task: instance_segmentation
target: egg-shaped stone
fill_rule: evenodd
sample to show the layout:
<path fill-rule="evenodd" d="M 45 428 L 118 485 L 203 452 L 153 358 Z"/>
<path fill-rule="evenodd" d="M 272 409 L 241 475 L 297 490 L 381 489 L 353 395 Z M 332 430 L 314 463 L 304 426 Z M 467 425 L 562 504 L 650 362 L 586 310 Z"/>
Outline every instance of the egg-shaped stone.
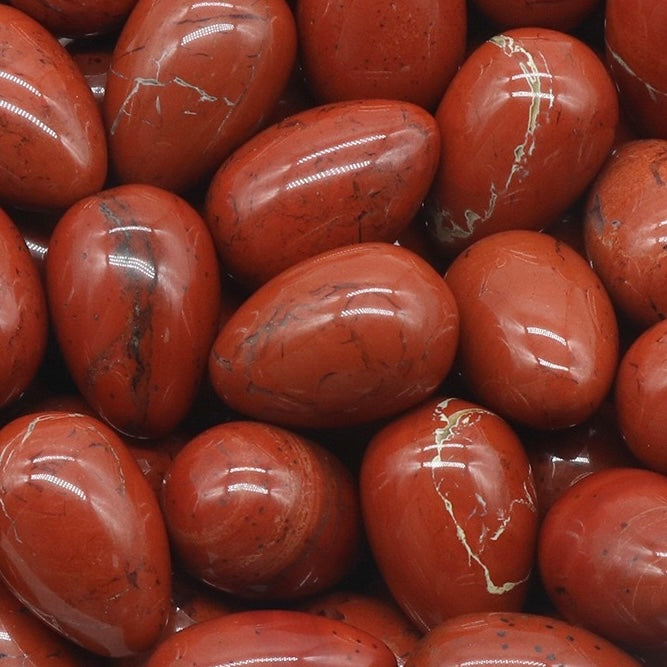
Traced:
<path fill-rule="evenodd" d="M 604 283 L 618 310 L 636 326 L 646 328 L 667 316 L 667 252 L 665 242 L 664 225 L 667 220 L 667 139 L 646 139 L 626 142 L 615 151 L 603 168 L 588 193 L 583 226 L 586 253 L 594 269 Z"/>
<path fill-rule="evenodd" d="M 0 208 L 0 343 L 3 353 L 0 359 L 0 407 L 4 407 L 18 400 L 35 378 L 45 355 L 48 331 L 48 318 L 46 297 L 38 267 L 30 253 L 21 233 L 10 217 Z"/>
<path fill-rule="evenodd" d="M 302 65 L 308 83 L 316 98 L 322 102 L 374 98 L 398 99 L 412 102 L 431 110 L 435 108 L 465 55 L 467 30 L 467 10 L 465 0 L 404 0 L 401 4 L 372 0 L 358 2 L 343 0 L 334 4 L 325 0 L 302 0 L 296 4 L 296 12 Z"/>
<path fill-rule="evenodd" d="M 621 103 L 628 117 L 642 137 L 667 139 L 667 61 L 663 56 L 662 46 L 667 38 L 667 4 L 650 0 L 636 0 L 630 4 L 621 0 L 606 0 L 605 7 L 604 38 L 607 61 L 614 80 L 618 86 Z"/>
<path fill-rule="evenodd" d="M 122 183 L 146 183 L 176 191 L 186 191 L 211 175 L 229 154 L 258 129 L 263 119 L 273 111 L 293 68 L 296 51 L 296 32 L 293 15 L 284 0 L 236 0 L 232 2 L 201 2 L 194 0 L 139 0 L 123 27 L 112 56 L 103 107 L 113 171 Z"/>
<path fill-rule="evenodd" d="M 166 530 L 155 494 L 117 434 L 97 419 L 79 414 L 54 411 L 33 413 L 16 419 L 0 429 L 0 574 L 14 594 L 46 624 L 74 642 L 99 655 L 117 657 L 147 650 L 157 641 L 168 619 L 171 590 L 171 565 Z"/>
<path fill-rule="evenodd" d="M 146 663 L 146 667 L 173 667 L 179 664 L 201 667 L 217 667 L 221 665 L 257 665 L 266 664 L 281 665 L 285 663 L 331 665 L 354 665 L 358 667 L 395 667 L 396 661 L 393 654 L 382 641 L 365 631 L 356 628 L 339 620 L 292 610 L 272 609 L 240 612 L 193 625 L 171 636 L 157 648 Z"/>
<path fill-rule="evenodd" d="M 652 471 L 624 467 L 595 472 L 568 489 L 547 513 L 541 528 L 538 546 L 538 560 L 541 577 L 546 591 L 558 612 L 568 621 L 634 650 L 660 650 L 664 656 L 667 649 L 667 589 L 663 586 L 667 562 L 667 480 L 664 475 Z"/>
<path fill-rule="evenodd" d="M 454 256 L 477 239 L 508 229 L 544 229 L 576 202 L 596 175 L 611 149 L 618 120 L 618 103 L 616 90 L 603 62 L 589 46 L 571 35 L 557 31 L 532 27 L 514 29 L 493 36 L 472 52 L 452 80 L 436 112 L 441 134 L 440 165 L 428 203 L 426 217 L 432 238 L 445 256 Z"/>
<path fill-rule="evenodd" d="M 560 619 L 532 613 L 492 613 L 467 614 L 445 622 L 435 628 L 422 639 L 407 662 L 405 667 L 440 667 L 444 664 L 458 667 L 500 664 L 528 666 L 609 667 L 640 667 L 642 663 L 607 640 L 577 625 L 570 624 Z"/>
<path fill-rule="evenodd" d="M 435 397 L 393 420 L 372 438 L 362 460 L 360 484 L 363 517 L 372 554 L 391 593 L 403 610 L 422 631 L 428 631 L 445 620 L 465 613 L 485 611 L 519 611 L 525 600 L 533 564 L 538 522 L 535 490 L 528 458 L 516 433 L 503 419 L 481 406 L 462 399 Z"/>
<path fill-rule="evenodd" d="M 364 241 L 395 241 L 417 213 L 434 177 L 439 155 L 439 132 L 433 116 L 415 105 L 391 100 L 361 100 L 319 107 L 292 115 L 249 140 L 226 161 L 215 175 L 208 189 L 205 217 L 214 237 L 224 268 L 245 285 L 254 288 L 298 261 L 332 248 Z"/>
<path fill-rule="evenodd" d="M 296 427 L 333 427 L 366 423 L 398 413 L 431 395 L 449 373 L 457 347 L 459 318 L 457 306 L 445 281 L 427 262 L 413 252 L 393 244 L 367 242 L 325 252 L 290 267 L 255 291 L 225 323 L 212 347 L 208 367 L 213 388 L 229 407 L 255 419 Z"/>
<path fill-rule="evenodd" d="M 230 421 L 212 427 L 195 436 L 177 455 L 167 471 L 162 490 L 162 504 L 171 541 L 180 561 L 190 574 L 216 588 L 241 598 L 283 600 L 315 594 L 332 587 L 351 571 L 360 551 L 361 525 L 357 491 L 352 475 L 335 456 L 313 441 L 280 427 L 254 421 Z"/>
<path fill-rule="evenodd" d="M 5 204 L 38 209 L 63 209 L 102 188 L 107 174 L 107 146 L 100 111 L 82 73 L 66 50 L 47 29 L 26 14 L 10 6 L 0 4 L 0 147 L 0 201 Z"/>
<path fill-rule="evenodd" d="M 619 337 L 616 315 L 611 300 L 601 281 L 584 258 L 566 244 L 544 233 L 526 230 L 513 230 L 494 234 L 477 241 L 455 259 L 448 268 L 446 278 L 460 309 L 461 333 L 458 359 L 464 380 L 479 402 L 512 421 L 535 428 L 555 429 L 572 426 L 585 420 L 596 411 L 611 389 L 618 361 Z"/>
<path fill-rule="evenodd" d="M 103 419 L 128 436 L 157 437 L 167 435 L 183 420 L 194 400 L 206 368 L 210 346 L 216 334 L 221 301 L 220 278 L 214 244 L 202 217 L 179 196 L 159 188 L 134 184 L 104 190 L 75 204 L 59 220 L 50 239 L 46 269 L 47 291 L 54 332 L 66 364 L 81 394 Z"/>

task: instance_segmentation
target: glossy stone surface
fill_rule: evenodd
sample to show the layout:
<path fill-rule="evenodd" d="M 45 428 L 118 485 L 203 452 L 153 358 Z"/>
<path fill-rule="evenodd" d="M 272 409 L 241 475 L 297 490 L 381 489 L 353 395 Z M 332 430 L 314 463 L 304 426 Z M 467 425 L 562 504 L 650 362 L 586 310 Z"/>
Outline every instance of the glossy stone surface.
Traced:
<path fill-rule="evenodd" d="M 554 503 L 567 489 L 588 475 L 603 469 L 624 466 L 638 466 L 638 462 L 632 455 L 625 444 L 618 426 L 613 402 L 605 402 L 597 412 L 584 422 L 571 428 L 546 431 L 521 432 L 521 436 L 532 467 L 540 515 L 542 519 Z"/>
<path fill-rule="evenodd" d="M 667 38 L 667 4 L 650 0 L 636 0 L 632 4 L 619 0 L 607 0 L 605 7 L 605 38 L 607 61 L 613 76 L 619 88 L 621 101 L 629 117 L 643 136 L 667 139 L 667 61 L 664 57 L 662 46 Z"/>
<path fill-rule="evenodd" d="M 87 0 L 83 1 L 71 0 L 10 0 L 10 4 L 29 15 L 57 36 L 62 37 L 80 37 L 97 35 L 111 32 L 120 28 L 134 6 L 137 0 Z"/>
<path fill-rule="evenodd" d="M 310 601 L 304 610 L 317 615 L 339 620 L 365 631 L 383 641 L 394 654 L 398 667 L 403 667 L 421 635 L 410 621 L 392 601 L 365 594 L 345 591 L 339 591 L 323 595 Z"/>
<path fill-rule="evenodd" d="M 350 472 L 332 455 L 319 445 L 296 434 L 268 424 L 246 421 L 233 421 L 214 426 L 195 437 L 177 454 L 165 477 L 162 500 L 167 525 L 173 546 L 185 568 L 194 576 L 216 588 L 242 598 L 277 599 L 304 597 L 330 588 L 351 570 L 359 550 L 361 521 L 356 488 Z"/>
<path fill-rule="evenodd" d="M 586 44 L 563 32 L 533 28 L 518 28 L 492 37 L 471 53 L 450 84 L 436 112 L 442 143 L 440 165 L 426 214 L 433 240 L 445 255 L 454 256 L 477 239 L 495 232 L 511 229 L 543 229 L 553 222 L 584 193 L 611 149 L 618 120 L 617 94 L 603 63 Z"/>
<path fill-rule="evenodd" d="M 401 608 L 423 630 L 429 630 L 448 618 L 472 611 L 518 611 L 524 602 L 532 566 L 537 529 L 537 511 L 534 487 L 528 459 L 516 434 L 502 419 L 484 408 L 463 400 L 434 398 L 391 422 L 373 437 L 363 457 L 360 479 L 362 508 L 369 544 L 384 580 Z"/>
<path fill-rule="evenodd" d="M 48 320 L 46 300 L 40 275 L 23 237 L 10 217 L 0 209 L 0 314 L 0 345 L 3 353 L 0 359 L 0 408 L 16 401 L 28 387 L 37 374 L 46 349 Z"/>
<path fill-rule="evenodd" d="M 283 425 L 305 427 L 332 427 L 359 424 L 390 416 L 416 404 L 434 392 L 450 370 L 457 346 L 459 319 L 456 303 L 442 277 L 420 257 L 401 247 L 385 243 L 362 243 L 323 253 L 287 269 L 254 292 L 224 324 L 212 348 L 209 367 L 211 382 L 217 394 L 232 408 L 250 417 Z"/>
<path fill-rule="evenodd" d="M 667 478 L 657 473 L 640 469 L 619 468 L 598 472 L 585 478 L 565 493 L 549 512 L 542 526 L 539 543 L 539 565 L 545 588 L 560 613 L 569 621 L 583 626 L 619 644 L 635 648 L 667 648 L 667 590 L 664 585 L 667 568 Z"/>
<path fill-rule="evenodd" d="M 231 152 L 252 134 L 277 102 L 293 67 L 296 50 L 296 31 L 292 13 L 283 0 L 239 0 L 232 2 L 183 0 L 139 0 L 123 29 L 114 49 L 104 103 L 104 113 L 114 171 L 122 183 L 141 182 L 183 192 L 211 174 Z"/>
<path fill-rule="evenodd" d="M 0 514 L 0 573 L 12 591 L 48 625 L 80 645 L 100 655 L 121 656 L 150 648 L 165 626 L 169 609 L 171 568 L 166 532 L 156 497 L 122 442 L 112 430 L 92 417 L 62 412 L 41 412 L 17 418 L 0 430 L 0 500 L 3 510 Z"/>
<path fill-rule="evenodd" d="M 45 28 L 21 11 L 6 5 L 0 5 L 0 123 L 3 129 L 0 135 L 0 202 L 29 208 L 61 209 L 100 189 L 104 184 L 107 168 L 107 146 L 99 110 L 83 76 L 65 49 Z"/>
<path fill-rule="evenodd" d="M 72 644 L 48 627 L 25 607 L 4 585 L 0 585 L 0 658 L 8 665 L 25 665 L 29 667 L 80 667 L 84 664 L 77 654 Z"/>
<path fill-rule="evenodd" d="M 216 667 L 222 665 L 281 664 L 286 663 L 332 665 L 354 665 L 358 667 L 395 667 L 396 662 L 390 650 L 378 639 L 341 621 L 295 611 L 262 610 L 237 613 L 200 623 L 175 634 L 158 647 L 147 663 L 147 667 L 173 667 L 189 665 L 200 667 Z"/>
<path fill-rule="evenodd" d="M 333 248 L 362 241 L 394 241 L 411 222 L 428 191 L 434 176 L 440 150 L 439 133 L 434 118 L 420 107 L 399 101 L 360 100 L 314 108 L 289 117 L 249 140 L 226 161 L 214 177 L 208 190 L 205 217 L 214 237 L 225 269 L 245 285 L 254 288 L 298 261 Z"/>
<path fill-rule="evenodd" d="M 664 226 L 667 219 L 667 140 L 649 139 L 627 142 L 616 149 L 589 192 L 584 221 L 584 235 L 586 251 L 594 269 L 603 281 L 617 308 L 634 324 L 644 328 L 667 316 L 667 293 L 665 289 L 667 278 L 667 264 L 664 260 L 665 254 Z"/>
<path fill-rule="evenodd" d="M 620 428 L 627 445 L 637 458 L 648 467 L 663 474 L 667 474 L 667 416 L 664 409 L 667 393 L 667 320 L 662 320 L 649 328 L 634 340 L 621 359 L 615 385 L 615 404 Z"/>
<path fill-rule="evenodd" d="M 460 308 L 461 326 L 459 360 L 463 377 L 481 403 L 509 419 L 534 428 L 562 428 L 582 422 L 595 412 L 611 389 L 618 357 L 618 329 L 612 304 L 600 280 L 581 256 L 565 244 L 544 233 L 524 230 L 515 230 L 496 234 L 478 241 L 460 255 L 449 267 L 445 277 Z"/>
<path fill-rule="evenodd" d="M 412 102 L 432 110 L 436 107 L 456 70 L 464 58 L 466 43 L 466 0 L 407 0 L 400 4 L 371 0 L 361 3 L 348 0 L 332 3 L 325 0 L 301 0 L 296 6 L 301 58 L 307 80 L 316 97 L 322 101 L 377 98 L 398 99 Z"/>
<path fill-rule="evenodd" d="M 214 245 L 203 219 L 180 197 L 152 186 L 128 185 L 106 190 L 77 203 L 60 219 L 52 235 L 47 258 L 47 289 L 53 326 L 62 354 L 81 394 L 100 416 L 126 435 L 158 438 L 171 432 L 185 416 L 194 399 L 205 369 L 210 346 L 217 330 L 220 307 L 220 279 Z"/>
<path fill-rule="evenodd" d="M 538 0 L 473 0 L 473 4 L 490 20 L 496 25 L 505 28 L 532 26 L 545 27 L 563 31 L 571 30 L 577 26 L 598 7 L 602 4 L 600 0 L 550 0 L 546 2 Z"/>
<path fill-rule="evenodd" d="M 639 667 L 641 663 L 608 641 L 586 630 L 558 619 L 525 613 L 490 613 L 486 614 L 469 614 L 442 624 L 430 632 L 419 644 L 405 667 L 481 667 L 485 665 L 513 665 L 542 667 L 559 665 L 570 667 Z"/>

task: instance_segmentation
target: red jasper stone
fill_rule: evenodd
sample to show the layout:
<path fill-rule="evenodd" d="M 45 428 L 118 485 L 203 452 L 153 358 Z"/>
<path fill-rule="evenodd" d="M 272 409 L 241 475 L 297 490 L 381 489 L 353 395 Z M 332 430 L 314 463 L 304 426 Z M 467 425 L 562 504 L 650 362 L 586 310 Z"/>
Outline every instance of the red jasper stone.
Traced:
<path fill-rule="evenodd" d="M 290 117 L 257 135 L 232 155 L 215 175 L 208 190 L 205 217 L 215 239 L 223 265 L 239 281 L 251 287 L 256 287 L 298 261 L 329 249 L 362 241 L 394 241 L 411 222 L 428 191 L 436 169 L 439 152 L 439 134 L 434 118 L 420 107 L 403 102 L 362 100 L 315 108 Z"/>
<path fill-rule="evenodd" d="M 409 101 L 429 109 L 435 108 L 465 55 L 467 14 L 465 0 L 408 0 L 399 4 L 368 0 L 362 3 L 345 0 L 333 4 L 325 0 L 301 0 L 296 7 L 302 63 L 309 85 L 318 99 L 326 102 L 356 99 L 383 98 Z"/>
<path fill-rule="evenodd" d="M 603 63 L 587 45 L 572 36 L 553 30 L 533 28 L 518 28 L 492 37 L 471 53 L 450 84 L 436 113 L 442 140 L 440 167 L 427 208 L 428 229 L 444 255 L 454 256 L 477 239 L 508 229 L 543 229 L 556 220 L 582 195 L 608 155 L 613 143 L 619 114 L 616 90 Z"/>
<path fill-rule="evenodd" d="M 104 106 L 112 163 L 117 177 L 124 183 L 143 182 L 179 192 L 190 188 L 215 171 L 226 157 L 256 130 L 264 116 L 272 112 L 291 73 L 296 54 L 296 32 L 293 15 L 283 0 L 239 0 L 224 3 L 174 0 L 139 0 L 126 23 L 116 44 L 110 67 Z"/>
<path fill-rule="evenodd" d="M 57 36 L 62 37 L 80 37 L 96 35 L 112 32 L 121 26 L 138 0 L 87 0 L 83 2 L 72 0 L 10 0 L 10 4 L 29 15 Z"/>
<path fill-rule="evenodd" d="M 151 186 L 131 185 L 108 189 L 75 204 L 59 221 L 50 239 L 46 270 L 48 295 L 54 330 L 65 361 L 81 394 L 101 417 L 125 434 L 143 437 L 162 437 L 174 429 L 190 409 L 206 367 L 210 346 L 217 331 L 220 302 L 220 279 L 214 245 L 203 219 L 181 197 Z"/>
<path fill-rule="evenodd" d="M 618 358 L 619 335 L 613 306 L 600 280 L 582 256 L 565 244 L 544 233 L 524 230 L 514 230 L 495 234 L 478 241 L 456 258 L 447 271 L 446 278 L 460 309 L 461 323 L 459 359 L 463 376 L 479 402 L 509 419 L 536 428 L 563 428 L 582 422 L 595 412 L 611 389 Z"/>
<path fill-rule="evenodd" d="M 26 608 L 4 585 L 0 585 L 0 656 L 9 665 L 24 665 L 38 667 L 44 666 L 55 667 L 80 667 L 84 664 L 75 651 L 73 644 L 56 633 Z"/>
<path fill-rule="evenodd" d="M 561 614 L 569 621 L 582 626 L 619 644 L 638 649 L 645 648 L 667 650 L 667 588 L 663 585 L 667 565 L 667 478 L 652 471 L 628 468 L 598 471 L 580 481 L 566 492 L 548 513 L 542 526 L 539 543 L 539 565 L 545 589 Z"/>
<path fill-rule="evenodd" d="M 47 305 L 39 270 L 30 253 L 22 235 L 6 213 L 0 209 L 0 314 L 0 345 L 2 352 L 0 359 L 0 408 L 17 400 L 28 387 L 37 374 L 45 353 L 47 341 Z"/>
<path fill-rule="evenodd" d="M 640 667 L 641 663 L 608 641 L 584 629 L 558 619 L 527 613 L 497 613 L 469 614 L 445 622 L 435 628 L 420 642 L 407 662 L 405 667 L 441 667 L 445 665 L 476 666 L 500 664 L 529 666 L 564 665 L 571 667 Z"/>
<path fill-rule="evenodd" d="M 490 20 L 497 25 L 506 28 L 530 26 L 546 27 L 558 30 L 570 30 L 576 27 L 597 8 L 602 4 L 600 0 L 550 0 L 546 2 L 538 0 L 473 0 L 473 4 Z"/>
<path fill-rule="evenodd" d="M 464 400 L 435 398 L 396 419 L 373 437 L 363 458 L 360 479 L 362 508 L 369 544 L 384 580 L 401 608 L 422 630 L 429 630 L 448 618 L 472 611 L 518 611 L 524 603 L 533 561 L 537 529 L 537 511 L 534 486 L 528 459 L 516 434 L 501 418 L 484 408 Z"/>
<path fill-rule="evenodd" d="M 176 456 L 166 475 L 162 503 L 172 544 L 184 566 L 190 573 L 213 587 L 243 598 L 286 599 L 318 593 L 336 584 L 352 568 L 359 550 L 360 516 L 356 490 L 351 475 L 338 460 L 314 442 L 275 426 L 256 422 L 236 421 L 214 426 L 195 437 Z"/>
<path fill-rule="evenodd" d="M 618 309 L 634 324 L 645 328 L 667 316 L 667 264 L 664 260 L 665 250 L 664 222 L 667 218 L 667 140 L 648 139 L 627 142 L 617 149 L 600 174 L 589 193 L 584 222 L 584 236 L 586 251 L 594 269 L 601 278 Z"/>
<path fill-rule="evenodd" d="M 195 665 L 199 667 L 216 667 L 223 665 L 281 664 L 286 663 L 332 665 L 354 665 L 358 667 L 396 667 L 396 661 L 391 651 L 378 639 L 367 633 L 341 621 L 296 611 L 274 610 L 259 610 L 236 613 L 197 624 L 173 635 L 157 648 L 145 667 L 175 667 L 179 665 Z"/>
<path fill-rule="evenodd" d="M 168 616 L 171 585 L 170 559 L 166 532 L 156 497 L 121 440 L 110 428 L 92 417 L 62 412 L 41 412 L 17 418 L 0 431 L 0 569 L 1 576 L 19 599 L 52 628 L 87 649 L 101 655 L 120 656 L 145 650 L 159 638 Z"/>
<path fill-rule="evenodd" d="M 615 404 L 620 428 L 627 445 L 637 458 L 648 467 L 660 473 L 667 474 L 667 415 L 664 408 L 667 397 L 667 320 L 662 320 L 649 328 L 636 338 L 621 359 L 615 384 Z"/>
<path fill-rule="evenodd" d="M 643 136 L 667 139 L 667 61 L 664 57 L 662 47 L 667 39 L 667 4 L 650 0 L 636 0 L 632 4 L 619 0 L 608 0 L 605 4 L 605 39 L 607 60 L 614 79 L 619 89 L 621 101 L 629 117 Z"/>
<path fill-rule="evenodd" d="M 0 124 L 0 202 L 28 208 L 62 209 L 103 187 L 107 170 L 107 149 L 102 121 L 96 102 L 82 74 L 65 49 L 44 27 L 23 12 L 6 5 L 0 5 Z"/>
<path fill-rule="evenodd" d="M 325 617 L 339 620 L 365 631 L 383 641 L 394 654 L 398 667 L 402 667 L 420 638 L 420 634 L 410 621 L 392 601 L 360 593 L 345 591 L 339 591 L 324 595 L 310 601 L 304 610 Z"/>
<path fill-rule="evenodd" d="M 424 260 L 408 250 L 392 244 L 367 242 L 328 251 L 290 267 L 255 291 L 226 322 L 212 347 L 209 365 L 212 386 L 225 403 L 242 414 L 268 422 L 297 427 L 337 427 L 371 422 L 397 413 L 416 404 L 434 392 L 451 369 L 458 340 L 458 309 L 450 290 L 440 275 Z"/>

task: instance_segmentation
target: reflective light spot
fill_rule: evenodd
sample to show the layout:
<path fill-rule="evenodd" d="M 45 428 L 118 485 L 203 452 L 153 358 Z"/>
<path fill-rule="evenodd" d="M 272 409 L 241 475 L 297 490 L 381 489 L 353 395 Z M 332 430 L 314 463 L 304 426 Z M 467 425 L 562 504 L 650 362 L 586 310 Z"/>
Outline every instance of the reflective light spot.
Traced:
<path fill-rule="evenodd" d="M 296 162 L 296 164 L 302 164 L 316 159 L 323 156 L 334 153 L 340 150 L 348 148 L 355 148 L 370 143 L 386 139 L 388 135 L 381 133 L 383 134 L 375 134 L 366 136 L 358 139 L 348 140 L 340 143 L 314 152 L 300 158 Z"/>
<path fill-rule="evenodd" d="M 82 500 L 87 500 L 87 494 L 78 486 L 57 476 L 50 473 L 35 473 L 30 475 L 30 481 L 34 481 L 34 480 L 47 482 L 75 495 Z"/>
<path fill-rule="evenodd" d="M 0 100 L 0 109 L 3 109 L 35 125 L 38 129 L 55 139 L 58 139 L 58 133 L 33 114 L 5 100 Z"/>
<path fill-rule="evenodd" d="M 302 177 L 294 179 L 286 184 L 285 189 L 289 190 L 323 180 L 333 176 L 337 176 L 361 169 L 365 168 L 371 164 L 371 160 L 363 160 L 357 162 L 349 163 L 345 165 L 338 166 L 327 169 Z"/>
<path fill-rule="evenodd" d="M 154 264 L 136 257 L 121 255 L 110 254 L 108 257 L 108 261 L 110 265 L 138 272 L 153 281 L 156 277 L 156 270 Z"/>
<path fill-rule="evenodd" d="M 230 23 L 217 23 L 217 24 L 205 26 L 189 33 L 182 38 L 180 42 L 180 46 L 184 46 L 194 41 L 214 34 L 231 32 L 235 29 L 235 25 Z"/>

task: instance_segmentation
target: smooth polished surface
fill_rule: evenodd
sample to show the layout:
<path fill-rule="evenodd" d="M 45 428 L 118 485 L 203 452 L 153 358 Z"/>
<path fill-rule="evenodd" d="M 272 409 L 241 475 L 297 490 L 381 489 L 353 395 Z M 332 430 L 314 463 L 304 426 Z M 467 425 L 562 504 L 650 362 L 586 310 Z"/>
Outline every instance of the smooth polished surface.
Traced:
<path fill-rule="evenodd" d="M 287 599 L 315 594 L 332 587 L 348 574 L 355 562 L 360 547 L 361 525 L 357 492 L 351 473 L 331 454 L 317 444 L 292 432 L 265 423 L 246 421 L 233 421 L 214 426 L 195 437 L 176 456 L 165 477 L 162 499 L 166 522 L 175 551 L 189 573 L 216 588 L 242 598 Z"/>
<path fill-rule="evenodd" d="M 119 430 L 131 436 L 156 437 L 166 435 L 178 425 L 191 406 L 205 369 L 210 347 L 217 330 L 220 307 L 220 280 L 214 245 L 203 219 L 180 197 L 152 186 L 128 185 L 106 190 L 75 204 L 59 221 L 50 239 L 46 268 L 48 296 L 54 331 L 68 367 L 82 395 L 101 416 Z"/>
<path fill-rule="evenodd" d="M 65 49 L 45 28 L 22 12 L 8 5 L 0 5 L 0 123 L 3 129 L 0 135 L 0 202 L 28 208 L 62 209 L 100 189 L 105 181 L 107 169 L 107 147 L 100 112 L 83 76 Z"/>
<path fill-rule="evenodd" d="M 416 404 L 434 392 L 450 370 L 457 346 L 459 319 L 456 303 L 442 277 L 423 259 L 402 247 L 386 243 L 361 243 L 317 255 L 286 270 L 255 291 L 226 322 L 212 347 L 209 367 L 212 386 L 223 401 L 242 414 L 278 424 L 303 427 L 333 427 L 359 424 L 390 416 Z"/>
<path fill-rule="evenodd" d="M 664 409 L 667 393 L 667 320 L 661 320 L 649 328 L 634 340 L 621 359 L 615 385 L 615 403 L 619 426 L 629 448 L 644 465 L 663 474 L 667 474 L 667 414 Z"/>
<path fill-rule="evenodd" d="M 588 420 L 574 427 L 549 431 L 521 432 L 521 439 L 526 449 L 533 471 L 540 515 L 542 519 L 554 503 L 567 489 L 588 475 L 603 469 L 624 466 L 638 466 L 638 462 L 632 455 L 624 442 L 618 426 L 613 402 L 605 402 Z"/>
<path fill-rule="evenodd" d="M 506 229 L 542 229 L 552 223 L 583 194 L 611 149 L 618 120 L 617 94 L 603 63 L 587 45 L 568 34 L 545 29 L 519 28 L 492 37 L 470 54 L 450 84 L 436 113 L 441 132 L 442 144 L 439 173 L 436 177 L 426 214 L 431 234 L 443 253 L 452 257 L 479 238 Z"/>
<path fill-rule="evenodd" d="M 48 321 L 47 304 L 39 271 L 21 234 L 10 217 L 0 208 L 0 345 L 2 352 L 0 359 L 0 408 L 16 401 L 29 386 L 37 374 L 46 350 Z"/>
<path fill-rule="evenodd" d="M 534 486 L 528 459 L 516 434 L 502 419 L 480 406 L 455 398 L 435 398 L 396 419 L 376 434 L 369 444 L 362 461 L 360 487 L 363 515 L 370 546 L 383 578 L 399 605 L 420 629 L 429 630 L 448 618 L 472 611 L 518 611 L 524 603 L 533 562 L 537 528 L 537 510 Z"/>
<path fill-rule="evenodd" d="M 635 648 L 667 648 L 667 589 L 664 584 L 667 573 L 667 478 L 655 472 L 628 468 L 619 468 L 598 472 L 585 478 L 565 493 L 549 512 L 542 526 L 539 543 L 539 565 L 545 588 L 560 613 L 569 621 L 583 626 L 619 644 Z"/>
<path fill-rule="evenodd" d="M 618 148 L 603 169 L 589 192 L 584 221 L 584 239 L 587 254 L 595 271 L 601 278 L 619 310 L 637 326 L 645 328 L 667 316 L 667 293 L 664 286 L 667 281 L 667 264 L 665 260 L 665 228 L 667 224 L 667 140 L 648 139 L 628 142 Z"/>
<path fill-rule="evenodd" d="M 283 0 L 237 0 L 233 2 L 187 0 L 139 0 L 124 27 L 114 49 L 103 107 L 114 171 L 122 183 L 143 182 L 182 192 L 214 172 L 226 157 L 255 131 L 264 117 L 272 112 L 287 82 L 295 60 L 296 34 L 293 15 Z"/>
<path fill-rule="evenodd" d="M 218 667 L 222 665 L 258 665 L 263 664 L 326 665 L 332 667 L 396 667 L 396 661 L 391 651 L 378 639 L 341 621 L 296 611 L 261 610 L 238 613 L 200 623 L 177 633 L 158 647 L 149 660 L 146 667 L 172 667 L 196 665 L 196 667 Z"/>
<path fill-rule="evenodd" d="M 481 403 L 510 419 L 534 428 L 562 428 L 582 422 L 595 412 L 611 388 L 618 357 L 618 329 L 612 304 L 601 282 L 584 259 L 568 246 L 543 233 L 523 229 L 499 233 L 480 240 L 460 255 L 449 267 L 445 277 L 460 308 L 461 326 L 459 357 L 463 377 Z"/>
<path fill-rule="evenodd" d="M 667 41 L 667 4 L 650 0 L 635 0 L 632 4 L 619 0 L 607 0 L 605 7 L 605 40 L 607 61 L 613 76 L 619 88 L 621 101 L 629 117 L 635 124 L 642 136 L 667 139 L 667 61 L 664 57 L 662 45 Z"/>
<path fill-rule="evenodd" d="M 350 591 L 336 591 L 310 600 L 303 610 L 317 615 L 339 620 L 365 631 L 383 641 L 394 654 L 398 667 L 402 667 L 421 636 L 415 627 L 392 600 Z"/>
<path fill-rule="evenodd" d="M 546 2 L 538 0 L 473 0 L 473 4 L 490 20 L 498 26 L 505 28 L 532 26 L 545 27 L 565 31 L 573 29 L 602 4 L 600 0 L 550 0 Z"/>
<path fill-rule="evenodd" d="M 487 614 L 470 614 L 444 623 L 430 632 L 419 644 L 405 667 L 504 667 L 508 665 L 519 667 L 640 667 L 641 663 L 606 640 L 586 630 L 558 619 L 525 613 L 491 613 Z"/>
<path fill-rule="evenodd" d="M 166 531 L 155 495 L 120 439 L 110 428 L 92 417 L 62 412 L 40 412 L 15 419 L 0 431 L 0 573 L 14 593 L 47 624 L 80 645 L 100 655 L 119 656 L 145 650 L 157 640 L 168 618 L 172 575 Z"/>
<path fill-rule="evenodd" d="M 84 662 L 77 654 L 72 644 L 51 629 L 25 607 L 4 585 L 0 583 L 0 659 L 7 665 L 17 665 L 28 667 L 83 667 Z"/>
<path fill-rule="evenodd" d="M 317 99 L 327 102 L 355 99 L 382 98 L 410 101 L 432 111 L 437 106 L 448 84 L 464 57 L 466 45 L 466 0 L 404 0 L 401 4 L 370 0 L 359 2 L 344 0 L 334 3 L 327 0 L 302 0 L 296 4 L 296 12 L 302 63 L 307 80 Z"/>
<path fill-rule="evenodd" d="M 111 32 L 119 29 L 138 0 L 10 0 L 10 4 L 32 17 L 58 37 L 81 37 L 97 35 Z"/>
<path fill-rule="evenodd" d="M 361 100 L 314 108 L 289 117 L 249 140 L 226 161 L 211 182 L 207 196 L 205 217 L 214 237 L 224 268 L 245 285 L 254 288 L 298 261 L 329 249 L 362 241 L 395 241 L 417 213 L 434 177 L 440 149 L 439 132 L 434 118 L 420 107 L 399 101 Z"/>

